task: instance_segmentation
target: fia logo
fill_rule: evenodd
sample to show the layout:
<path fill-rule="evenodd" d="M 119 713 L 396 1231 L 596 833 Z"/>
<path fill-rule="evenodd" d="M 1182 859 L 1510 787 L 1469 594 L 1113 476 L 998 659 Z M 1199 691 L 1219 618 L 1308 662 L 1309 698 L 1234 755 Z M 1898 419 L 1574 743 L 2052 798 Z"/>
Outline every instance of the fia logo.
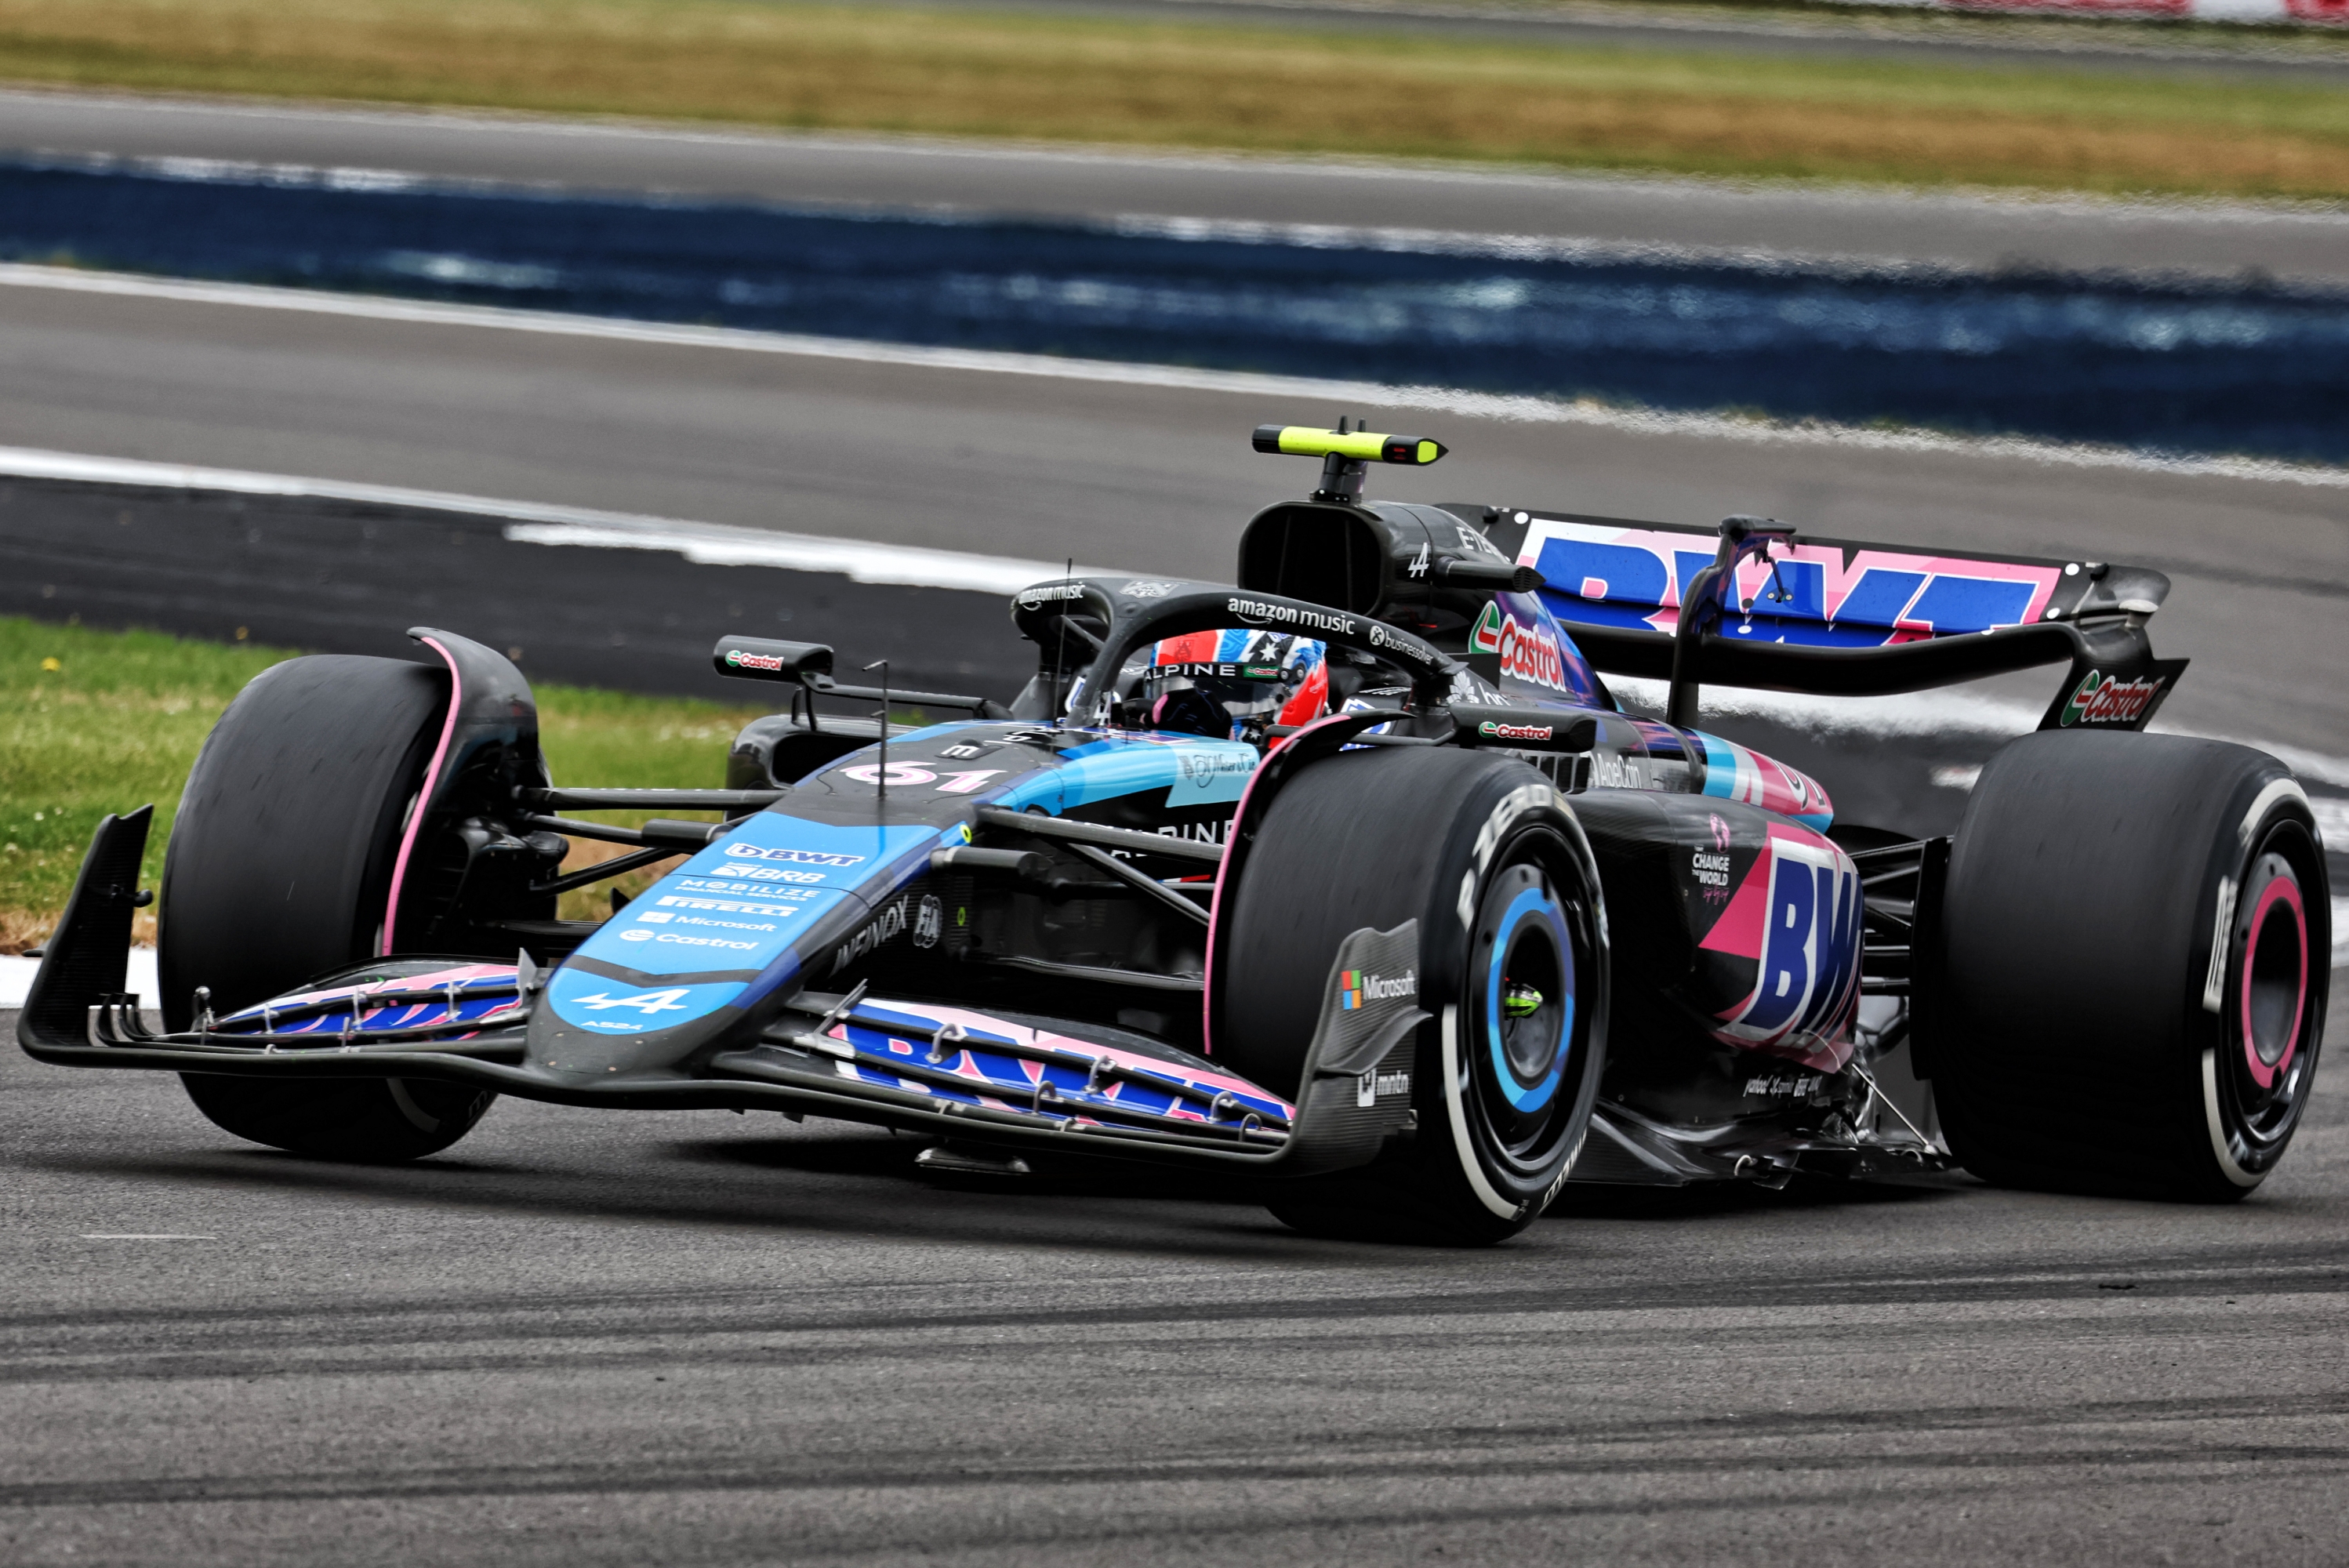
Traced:
<path fill-rule="evenodd" d="M 934 895 L 925 895 L 920 903 L 911 938 L 914 947 L 924 949 L 935 947 L 940 939 L 943 927 L 943 913 L 941 901 Z"/>
<path fill-rule="evenodd" d="M 688 995 L 687 988 L 678 987 L 614 997 L 605 994 L 575 998 L 575 1005 L 599 1012 L 619 1007 L 631 1007 L 646 1015 L 686 1010 L 682 999 Z"/>

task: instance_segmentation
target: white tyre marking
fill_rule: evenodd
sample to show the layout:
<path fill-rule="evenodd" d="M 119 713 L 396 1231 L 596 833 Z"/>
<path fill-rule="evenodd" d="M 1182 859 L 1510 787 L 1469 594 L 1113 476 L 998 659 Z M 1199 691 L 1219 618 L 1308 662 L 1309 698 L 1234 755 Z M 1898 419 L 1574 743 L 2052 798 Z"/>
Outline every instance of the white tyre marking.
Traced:
<path fill-rule="evenodd" d="M 1468 1130 L 1460 1087 L 1457 1005 L 1447 1003 L 1442 1016 L 1442 1059 L 1447 1113 L 1459 1161 L 1475 1196 L 1491 1212 L 1503 1219 L 1515 1220 L 1522 1214 L 1524 1206 L 1506 1200 L 1492 1187 L 1482 1170 Z"/>

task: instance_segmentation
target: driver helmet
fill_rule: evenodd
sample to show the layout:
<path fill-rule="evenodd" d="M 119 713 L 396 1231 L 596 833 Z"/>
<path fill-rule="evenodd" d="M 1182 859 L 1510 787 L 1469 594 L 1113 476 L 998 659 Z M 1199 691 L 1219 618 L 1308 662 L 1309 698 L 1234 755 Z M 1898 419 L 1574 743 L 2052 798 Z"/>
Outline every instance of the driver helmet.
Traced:
<path fill-rule="evenodd" d="M 1155 645 L 1137 691 L 1140 721 L 1149 728 L 1265 743 L 1270 726 L 1305 724 L 1321 716 L 1328 706 L 1329 676 L 1323 643 L 1278 633 L 1234 628 L 1201 632 L 1163 640 Z"/>

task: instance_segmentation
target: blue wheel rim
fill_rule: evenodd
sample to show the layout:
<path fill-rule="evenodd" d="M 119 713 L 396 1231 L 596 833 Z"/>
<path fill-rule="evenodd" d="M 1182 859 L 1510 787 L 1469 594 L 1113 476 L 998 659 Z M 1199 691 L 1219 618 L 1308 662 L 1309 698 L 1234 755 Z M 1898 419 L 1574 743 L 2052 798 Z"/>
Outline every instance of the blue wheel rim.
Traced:
<path fill-rule="evenodd" d="M 1572 944 L 1560 910 L 1544 887 L 1532 887 L 1520 892 L 1505 913 L 1486 966 L 1485 1010 L 1488 1051 L 1494 1066 L 1495 1084 L 1514 1109 L 1524 1115 L 1537 1114 L 1547 1107 L 1562 1084 L 1571 1049 L 1577 987 Z M 1528 923 L 1546 927 L 1556 952 L 1561 978 L 1556 1047 L 1548 1070 L 1534 1085 L 1526 1086 L 1508 1061 L 1504 1041 L 1502 1013 L 1508 955 Z"/>

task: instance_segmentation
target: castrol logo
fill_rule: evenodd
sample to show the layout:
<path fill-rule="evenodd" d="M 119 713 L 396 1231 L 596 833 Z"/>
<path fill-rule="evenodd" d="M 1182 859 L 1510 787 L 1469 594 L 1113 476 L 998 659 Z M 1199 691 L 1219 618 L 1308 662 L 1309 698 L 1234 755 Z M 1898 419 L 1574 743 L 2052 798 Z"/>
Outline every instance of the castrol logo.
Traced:
<path fill-rule="evenodd" d="M 2060 717 L 2060 725 L 2132 725 L 2138 720 L 2164 684 L 2161 676 L 2122 682 L 2092 669 L 2072 694 Z"/>

